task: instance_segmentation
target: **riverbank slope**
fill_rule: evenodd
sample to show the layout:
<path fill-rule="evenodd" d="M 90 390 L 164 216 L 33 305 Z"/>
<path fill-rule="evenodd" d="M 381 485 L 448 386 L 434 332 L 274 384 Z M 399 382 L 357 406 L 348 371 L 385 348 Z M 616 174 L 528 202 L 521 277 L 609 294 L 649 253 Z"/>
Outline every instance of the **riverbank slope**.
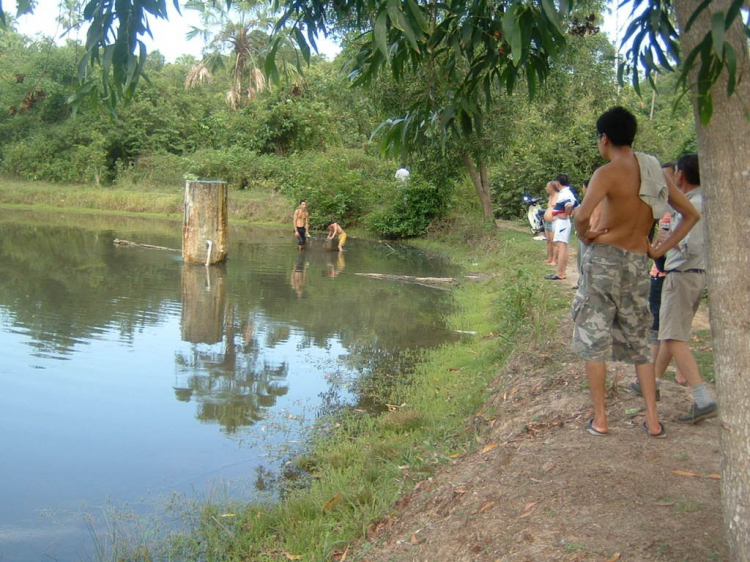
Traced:
<path fill-rule="evenodd" d="M 553 330 L 544 341 L 517 346 L 490 384 L 488 400 L 468 422 L 479 431 L 476 449 L 457 458 L 432 478 L 414 480 L 412 489 L 397 500 L 391 513 L 368 530 L 367 540 L 360 543 L 351 559 L 364 562 L 449 561 L 453 562 L 598 561 L 701 561 L 728 560 L 719 493 L 719 421 L 715 419 L 691 426 L 674 421 L 692 404 L 691 392 L 674 383 L 673 374 L 661 384 L 660 415 L 668 430 L 667 440 L 650 439 L 641 428 L 643 401 L 626 387 L 633 378 L 633 367 L 618 363 L 608 364 L 608 409 L 611 435 L 597 438 L 583 431 L 592 414 L 583 363 L 568 350 L 573 327 L 567 311 L 554 316 Z M 713 380 L 706 307 L 702 306 L 693 327 L 692 347 L 708 380 Z M 558 291 L 572 297 L 571 282 L 555 286 Z"/>

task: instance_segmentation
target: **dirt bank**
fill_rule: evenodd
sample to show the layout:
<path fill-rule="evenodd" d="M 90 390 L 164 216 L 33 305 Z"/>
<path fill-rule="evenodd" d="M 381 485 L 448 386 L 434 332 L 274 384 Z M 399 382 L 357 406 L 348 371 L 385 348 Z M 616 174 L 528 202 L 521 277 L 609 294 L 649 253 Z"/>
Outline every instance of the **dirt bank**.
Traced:
<path fill-rule="evenodd" d="M 662 382 L 659 410 L 668 432 L 667 440 L 650 439 L 641 428 L 643 401 L 626 389 L 634 371 L 621 363 L 608 365 L 610 436 L 594 438 L 583 430 L 591 414 L 583 363 L 568 351 L 572 328 L 567 313 L 561 317 L 558 331 L 544 347 L 517 350 L 494 380 L 491 399 L 472 421 L 484 437 L 474 453 L 463 455 L 431 479 L 414 482 L 414 490 L 397 501 L 391 516 L 374 524 L 368 532 L 369 542 L 348 549 L 342 559 L 372 562 L 555 561 L 691 561 L 728 560 L 720 507 L 718 419 L 707 420 L 697 425 L 683 425 L 674 420 L 692 404 L 691 393 L 670 381 Z M 705 328 L 706 314 L 703 310 L 698 323 Z"/>

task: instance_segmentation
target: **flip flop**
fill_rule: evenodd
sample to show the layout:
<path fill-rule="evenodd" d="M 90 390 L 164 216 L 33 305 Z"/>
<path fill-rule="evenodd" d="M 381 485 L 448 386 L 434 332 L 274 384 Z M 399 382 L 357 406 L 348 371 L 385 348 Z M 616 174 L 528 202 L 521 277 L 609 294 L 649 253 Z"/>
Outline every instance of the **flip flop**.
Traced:
<path fill-rule="evenodd" d="M 609 435 L 609 432 L 603 432 L 598 430 L 593 427 L 593 418 L 587 423 L 586 427 L 586 431 L 592 435 L 597 436 L 605 436 Z"/>
<path fill-rule="evenodd" d="M 667 434 L 665 426 L 663 423 L 660 423 L 661 431 L 657 434 L 652 434 L 649 430 L 646 422 L 642 422 L 642 427 L 646 434 L 651 437 L 657 439 L 662 439 L 666 438 Z"/>
<path fill-rule="evenodd" d="M 562 277 L 559 277 L 559 276 L 555 274 L 553 275 L 549 275 L 545 277 L 545 279 L 550 280 L 562 280 L 566 278 Z"/>

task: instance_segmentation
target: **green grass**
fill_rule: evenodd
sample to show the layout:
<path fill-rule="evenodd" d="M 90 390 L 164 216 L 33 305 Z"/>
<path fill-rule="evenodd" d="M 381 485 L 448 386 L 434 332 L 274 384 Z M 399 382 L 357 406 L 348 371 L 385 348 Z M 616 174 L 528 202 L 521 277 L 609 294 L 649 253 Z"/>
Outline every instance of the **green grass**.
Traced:
<path fill-rule="evenodd" d="M 123 213 L 136 213 L 150 215 L 182 217 L 184 197 L 184 185 L 179 185 L 147 190 L 128 187 L 109 187 L 89 185 L 74 186 L 39 182 L 30 182 L 0 178 L 0 206 L 16 208 L 55 209 L 73 209 Z M 228 203 L 228 213 L 230 221 L 249 221 L 255 223 L 277 223 L 290 222 L 294 204 L 287 198 L 274 192 L 262 192 L 245 190 L 239 191 L 229 192 Z"/>
<path fill-rule="evenodd" d="M 715 382 L 714 362 L 712 342 L 710 330 L 699 330 L 694 332 L 689 342 L 689 345 L 698 365 L 700 373 L 705 382 Z"/>

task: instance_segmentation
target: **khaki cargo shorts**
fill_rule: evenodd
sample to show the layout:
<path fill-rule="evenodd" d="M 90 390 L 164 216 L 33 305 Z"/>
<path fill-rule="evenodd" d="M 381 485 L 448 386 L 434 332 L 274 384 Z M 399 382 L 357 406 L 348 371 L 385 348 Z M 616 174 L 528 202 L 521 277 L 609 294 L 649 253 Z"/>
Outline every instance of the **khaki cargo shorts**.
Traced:
<path fill-rule="evenodd" d="M 665 279 L 662 291 L 658 340 L 673 340 L 685 342 L 689 340 L 691 331 L 692 320 L 699 307 L 706 283 L 705 272 L 669 272 Z"/>
<path fill-rule="evenodd" d="M 649 274 L 649 259 L 647 255 L 630 252 L 616 247 L 600 244 L 591 244 L 583 254 L 581 276 L 573 304 L 574 331 L 572 349 L 578 355 L 587 361 L 605 361 L 610 359 L 638 365 L 652 363 L 651 353 L 647 343 L 648 333 L 653 320 L 648 301 L 650 287 Z"/>

